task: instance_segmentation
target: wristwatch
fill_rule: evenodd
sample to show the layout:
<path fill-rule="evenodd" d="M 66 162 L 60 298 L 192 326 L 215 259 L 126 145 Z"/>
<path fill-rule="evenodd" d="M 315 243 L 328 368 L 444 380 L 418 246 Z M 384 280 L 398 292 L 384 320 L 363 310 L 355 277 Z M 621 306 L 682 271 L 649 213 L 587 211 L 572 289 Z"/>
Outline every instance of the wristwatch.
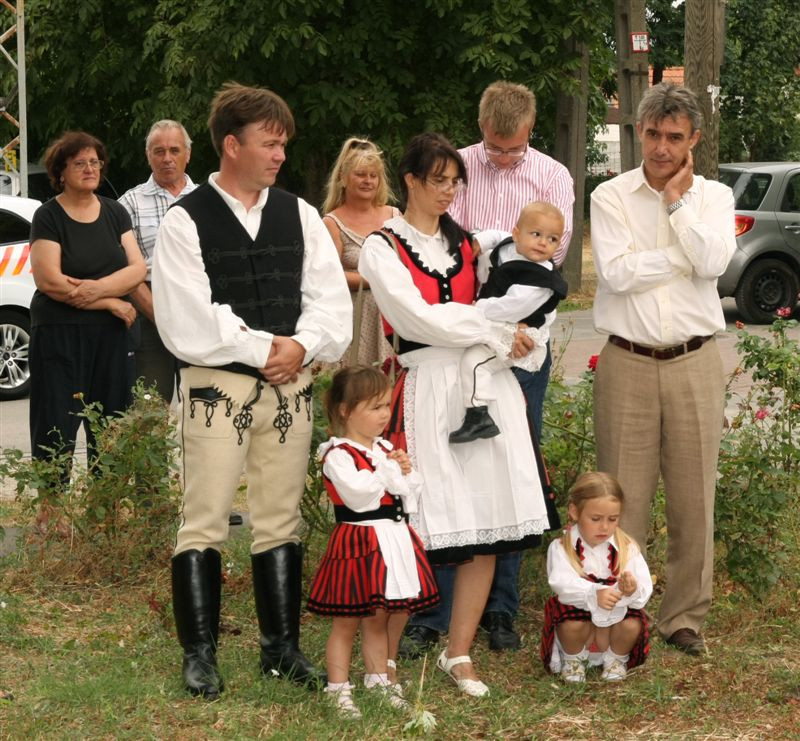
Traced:
<path fill-rule="evenodd" d="M 669 217 L 676 211 L 685 205 L 683 198 L 679 198 L 679 199 L 672 203 L 666 206 L 666 210 Z"/>

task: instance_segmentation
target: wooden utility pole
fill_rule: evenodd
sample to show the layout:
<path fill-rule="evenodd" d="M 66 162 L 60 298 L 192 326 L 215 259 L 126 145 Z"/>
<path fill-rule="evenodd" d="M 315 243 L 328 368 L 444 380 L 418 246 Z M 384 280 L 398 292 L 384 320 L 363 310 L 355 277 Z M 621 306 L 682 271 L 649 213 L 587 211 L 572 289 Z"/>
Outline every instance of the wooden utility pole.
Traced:
<path fill-rule="evenodd" d="M 686 0 L 685 11 L 685 60 L 684 77 L 685 85 L 697 94 L 703 114 L 702 136 L 694 151 L 695 172 L 707 178 L 716 179 L 718 175 L 720 105 L 720 71 L 724 50 L 724 12 L 726 0 Z"/>
<path fill-rule="evenodd" d="M 569 169 L 574 182 L 575 200 L 573 208 L 573 229 L 568 252 L 563 267 L 564 277 L 571 291 L 577 291 L 581 286 L 583 233 L 584 229 L 584 193 L 586 174 L 586 137 L 588 102 L 588 83 L 589 53 L 587 45 L 571 39 L 565 42 L 565 51 L 570 55 L 579 55 L 582 65 L 572 74 L 578 83 L 573 94 L 560 93 L 557 99 L 556 126 L 556 136 L 553 157 Z"/>
<path fill-rule="evenodd" d="M 640 101 L 649 84 L 648 75 L 649 54 L 641 52 L 634 52 L 632 48 L 632 34 L 646 32 L 645 9 L 645 0 L 615 0 L 615 19 L 617 50 L 617 83 L 618 91 L 621 170 L 625 171 L 638 167 L 641 161 L 641 148 L 635 129 L 636 112 Z"/>

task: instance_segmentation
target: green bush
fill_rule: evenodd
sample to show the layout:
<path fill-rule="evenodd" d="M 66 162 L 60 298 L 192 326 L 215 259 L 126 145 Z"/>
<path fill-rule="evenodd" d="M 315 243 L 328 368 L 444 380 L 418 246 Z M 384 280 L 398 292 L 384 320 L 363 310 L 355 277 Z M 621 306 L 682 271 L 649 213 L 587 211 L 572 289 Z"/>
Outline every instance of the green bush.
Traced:
<path fill-rule="evenodd" d="M 738 345 L 742 365 L 733 372 L 731 383 L 744 372 L 751 372 L 752 384 L 744 395 L 734 395 L 729 382 L 728 398 L 735 400 L 737 412 L 729 422 L 721 445 L 716 505 L 716 537 L 724 547 L 724 562 L 731 579 L 745 586 L 754 596 L 762 597 L 786 574 L 790 556 L 798 544 L 787 541 L 787 534 L 797 529 L 796 506 L 800 486 L 800 352 L 797 341 L 787 337 L 787 330 L 797 326 L 797 321 L 778 318 L 773 324 L 768 338 L 751 335 L 739 322 Z"/>
<path fill-rule="evenodd" d="M 322 465 L 317 453 L 318 446 L 329 438 L 328 421 L 325 415 L 322 400 L 331 383 L 332 373 L 324 371 L 315 376 L 313 390 L 313 428 L 308 470 L 305 488 L 300 507 L 302 518 L 309 535 L 315 532 L 329 534 L 334 525 L 333 511 L 323 483 Z"/>
<path fill-rule="evenodd" d="M 16 481 L 17 494 L 32 522 L 27 543 L 40 546 L 27 550 L 30 557 L 36 553 L 50 573 L 69 582 L 92 580 L 101 582 L 143 578 L 153 560 L 166 559 L 173 539 L 180 495 L 176 459 L 175 425 L 166 405 L 154 391 L 138 385 L 134 391 L 134 403 L 126 413 L 106 417 L 98 404 L 87 404 L 78 415 L 87 421 L 96 438 L 96 455 L 89 459 L 85 467 L 73 462 L 73 456 L 53 448 L 47 460 L 29 460 L 19 450 L 5 449 L 0 460 L 0 477 L 10 477 Z"/>
<path fill-rule="evenodd" d="M 593 424 L 593 386 L 595 355 L 588 359 L 588 368 L 577 383 L 566 383 L 562 369 L 556 365 L 547 388 L 544 407 L 542 440 L 542 450 L 558 504 L 565 506 L 567 493 L 581 473 L 595 469 L 595 450 Z"/>

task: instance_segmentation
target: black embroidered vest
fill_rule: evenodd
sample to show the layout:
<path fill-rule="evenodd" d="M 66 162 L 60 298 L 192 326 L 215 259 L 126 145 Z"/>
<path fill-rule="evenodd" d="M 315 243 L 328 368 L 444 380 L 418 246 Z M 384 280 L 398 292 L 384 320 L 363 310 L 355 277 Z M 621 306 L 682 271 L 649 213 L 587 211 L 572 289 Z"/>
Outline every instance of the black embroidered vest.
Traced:
<path fill-rule="evenodd" d="M 259 231 L 253 240 L 220 195 L 207 182 L 180 199 L 179 205 L 185 209 L 196 225 L 205 269 L 210 281 L 212 302 L 228 305 L 251 328 L 285 336 L 293 336 L 301 311 L 301 280 L 304 252 L 304 242 L 297 197 L 271 186 L 262 215 Z M 261 377 L 257 369 L 234 362 L 223 369 Z"/>
<path fill-rule="evenodd" d="M 520 320 L 531 327 L 540 328 L 544 323 L 546 314 L 554 310 L 560 301 L 566 297 L 568 288 L 563 278 L 555 269 L 549 270 L 543 266 L 527 260 L 510 260 L 498 265 L 500 248 L 514 241 L 509 238 L 502 241 L 492 252 L 490 258 L 491 268 L 487 282 L 481 288 L 478 298 L 491 298 L 505 296 L 511 285 L 516 284 L 547 288 L 553 290 L 553 295 L 546 302 L 530 315 Z"/>

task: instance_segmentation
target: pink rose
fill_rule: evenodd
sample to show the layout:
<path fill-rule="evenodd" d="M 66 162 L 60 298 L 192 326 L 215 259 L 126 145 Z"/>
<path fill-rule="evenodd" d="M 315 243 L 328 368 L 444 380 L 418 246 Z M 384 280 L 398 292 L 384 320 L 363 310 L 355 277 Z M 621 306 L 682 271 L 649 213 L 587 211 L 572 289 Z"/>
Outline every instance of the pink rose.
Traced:
<path fill-rule="evenodd" d="M 778 317 L 785 318 L 789 318 L 792 313 L 792 308 L 787 306 L 777 309 L 776 313 Z"/>
<path fill-rule="evenodd" d="M 755 414 L 755 418 L 758 420 L 762 420 L 766 418 L 769 414 L 769 413 L 766 409 L 762 407 L 757 410 Z"/>

